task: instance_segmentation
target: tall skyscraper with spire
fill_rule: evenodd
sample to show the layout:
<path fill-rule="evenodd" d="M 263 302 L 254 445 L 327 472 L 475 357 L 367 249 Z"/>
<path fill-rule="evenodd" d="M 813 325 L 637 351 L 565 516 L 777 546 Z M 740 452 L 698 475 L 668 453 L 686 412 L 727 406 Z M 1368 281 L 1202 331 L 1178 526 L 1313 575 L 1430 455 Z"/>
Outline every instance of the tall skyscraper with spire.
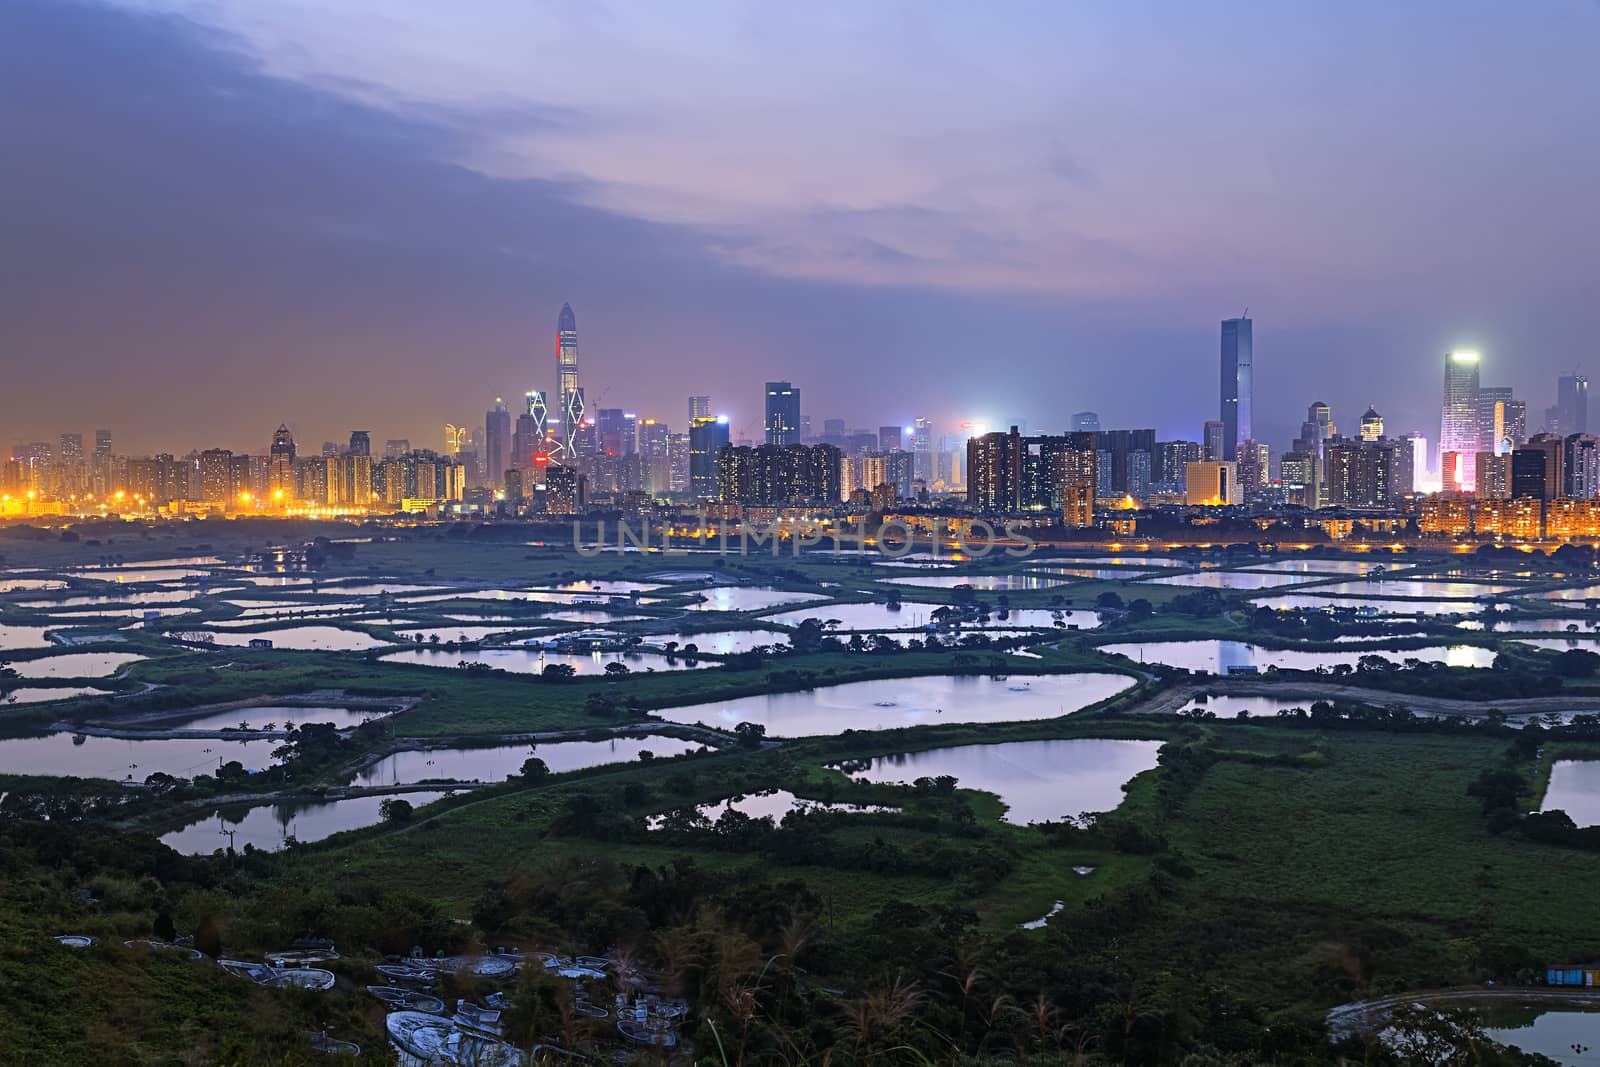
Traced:
<path fill-rule="evenodd" d="M 1253 439 L 1252 419 L 1253 395 L 1253 323 L 1246 315 L 1221 322 L 1221 421 L 1223 425 L 1223 460 L 1236 461 L 1239 447 L 1242 442 Z"/>
<path fill-rule="evenodd" d="M 577 440 L 585 414 L 583 392 L 579 384 L 578 369 L 578 339 L 575 315 L 569 303 L 564 303 L 559 314 L 557 345 L 558 368 L 557 392 L 561 405 L 562 432 L 560 449 L 563 460 L 571 463 L 577 456 Z"/>

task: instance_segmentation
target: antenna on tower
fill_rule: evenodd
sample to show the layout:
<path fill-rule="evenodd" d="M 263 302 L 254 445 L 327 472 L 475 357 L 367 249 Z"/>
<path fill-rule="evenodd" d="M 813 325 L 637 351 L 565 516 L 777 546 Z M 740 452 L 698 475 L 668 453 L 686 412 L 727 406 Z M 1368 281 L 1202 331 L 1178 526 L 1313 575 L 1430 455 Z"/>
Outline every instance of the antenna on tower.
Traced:
<path fill-rule="evenodd" d="M 1249 308 L 1246 306 L 1241 317 L 1247 319 L 1248 315 Z"/>

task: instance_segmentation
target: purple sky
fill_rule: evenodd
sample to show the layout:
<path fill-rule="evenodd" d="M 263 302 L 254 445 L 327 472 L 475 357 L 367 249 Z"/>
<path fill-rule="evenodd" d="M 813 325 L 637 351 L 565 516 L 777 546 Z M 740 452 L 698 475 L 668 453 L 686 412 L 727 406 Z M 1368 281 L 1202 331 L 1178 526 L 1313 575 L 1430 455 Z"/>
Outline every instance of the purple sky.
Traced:
<path fill-rule="evenodd" d="M 0 314 L 0 445 L 108 426 L 122 449 L 263 448 L 280 419 L 313 445 L 359 427 L 438 448 L 444 421 L 478 423 L 493 397 L 554 386 L 554 323 L 563 300 L 577 309 L 589 406 L 620 406 L 682 426 L 687 394 L 708 392 L 737 425 L 755 427 L 765 378 L 794 380 L 809 415 L 873 427 L 929 414 L 947 432 L 965 418 L 1058 431 L 1075 409 L 1191 439 L 1217 411 L 1217 321 L 1249 307 L 1256 324 L 1258 435 L 1283 448 L 1314 398 L 1330 402 L 1342 427 L 1375 402 L 1393 431 L 1437 433 L 1443 351 L 1458 345 L 1483 350 L 1485 384 L 1514 384 L 1538 423 L 1556 374 L 1594 365 L 1599 301 L 1600 4 L 1008 3 L 605 4 L 487 0 L 464 5 L 408 0 L 13 0 L 0 6 Z"/>

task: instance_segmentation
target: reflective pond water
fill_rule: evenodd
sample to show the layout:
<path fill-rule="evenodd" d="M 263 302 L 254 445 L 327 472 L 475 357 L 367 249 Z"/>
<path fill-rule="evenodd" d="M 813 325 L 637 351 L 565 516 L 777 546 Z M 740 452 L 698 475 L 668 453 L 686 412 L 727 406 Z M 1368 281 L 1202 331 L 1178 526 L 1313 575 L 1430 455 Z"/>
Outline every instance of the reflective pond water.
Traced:
<path fill-rule="evenodd" d="M 282 849 L 290 836 L 303 843 L 319 841 L 335 833 L 375 824 L 381 819 L 381 804 L 387 799 L 403 800 L 417 809 L 447 794 L 418 791 L 389 797 L 367 796 L 328 801 L 299 802 L 259 806 L 240 811 L 213 813 L 191 824 L 162 836 L 162 842 L 180 852 L 191 855 L 206 855 L 229 846 L 230 837 L 223 831 L 232 831 L 232 847 L 242 851 L 247 844 L 270 851 Z"/>
<path fill-rule="evenodd" d="M 770 588 L 744 587 L 725 587 L 702 589 L 695 594 L 705 599 L 690 606 L 691 610 L 708 611 L 756 611 L 785 605 L 827 599 L 820 594 L 784 591 Z"/>
<path fill-rule="evenodd" d="M 1128 580 L 1137 579 L 1155 572 L 1148 570 L 1141 570 L 1129 568 L 1112 568 L 1074 567 L 1055 565 L 1051 566 L 1033 568 L 1033 571 L 1066 577 L 1105 581 Z"/>
<path fill-rule="evenodd" d="M 784 817 L 794 811 L 826 811 L 851 814 L 869 814 L 896 811 L 892 807 L 824 802 L 800 797 L 786 790 L 776 789 L 765 792 L 746 794 L 698 806 L 695 810 L 713 823 L 727 810 L 737 811 L 753 819 L 770 818 L 776 823 L 781 823 Z M 665 820 L 662 814 L 648 819 L 651 829 L 658 829 Z"/>
<path fill-rule="evenodd" d="M 427 643 L 436 636 L 440 642 L 466 642 L 481 641 L 496 635 L 501 635 L 534 626 L 537 622 L 525 625 L 458 626 L 420 627 L 396 624 L 391 627 L 402 640 L 408 642 Z"/>
<path fill-rule="evenodd" d="M 214 773 L 220 762 L 237 761 L 248 770 L 260 770 L 275 762 L 270 754 L 283 743 L 278 740 L 233 741 L 206 739 L 166 739 L 134 740 L 86 736 L 77 744 L 73 733 L 61 732 L 43 736 L 0 739 L 0 773 L 87 777 L 140 782 L 152 773 L 161 772 L 185 778 L 198 773 Z"/>
<path fill-rule="evenodd" d="M 1309 710 L 1316 701 L 1310 698 L 1291 699 L 1260 696 L 1214 695 L 1203 701 L 1197 699 L 1189 702 L 1180 710 L 1185 712 L 1208 711 L 1220 719 L 1231 719 L 1246 711 L 1252 717 L 1275 717 L 1280 711 L 1299 709 Z"/>
<path fill-rule="evenodd" d="M 1346 597 L 1341 598 L 1306 594 L 1286 594 L 1279 596 L 1252 598 L 1251 603 L 1277 610 L 1330 610 L 1347 609 L 1359 612 L 1366 610 L 1383 615 L 1436 615 L 1473 614 L 1481 611 L 1483 605 L 1470 600 L 1401 600 L 1374 598 Z"/>
<path fill-rule="evenodd" d="M 359 772 L 355 782 L 362 785 L 412 784 L 435 779 L 495 782 L 520 772 L 525 761 L 533 756 L 543 760 L 553 774 L 606 764 L 634 761 L 643 750 L 662 758 L 680 755 L 703 747 L 701 742 L 653 734 L 596 740 L 511 745 L 483 748 L 400 751 Z"/>
<path fill-rule="evenodd" d="M 384 647 L 393 647 L 393 643 L 384 641 L 365 633 L 332 626 L 302 626 L 258 631 L 236 632 L 216 631 L 213 635 L 215 645 L 245 647 L 252 640 L 260 639 L 272 641 L 274 649 L 333 651 L 356 651 Z"/>
<path fill-rule="evenodd" d="M 189 602 L 201 594 L 199 590 L 151 590 L 134 592 L 75 596 L 57 599 L 42 599 L 17 602 L 16 606 L 47 611 L 59 609 L 108 604 L 176 604 Z"/>
<path fill-rule="evenodd" d="M 808 618 L 839 621 L 839 630 L 874 630 L 919 628 L 930 621 L 930 612 L 941 605 L 919 602 L 902 602 L 898 609 L 892 609 L 882 603 L 825 604 L 763 616 L 763 621 L 794 627 Z"/>
<path fill-rule="evenodd" d="M 1035 565 L 1035 569 L 1050 569 L 1058 565 L 1075 566 L 1099 566 L 1110 565 L 1152 568 L 1179 568 L 1193 565 L 1182 560 L 1167 557 L 1138 555 L 1106 555 L 1083 557 L 1052 557 Z"/>
<path fill-rule="evenodd" d="M 162 726 L 186 729 L 217 730 L 241 727 L 245 723 L 256 729 L 263 729 L 271 725 L 279 729 L 311 723 L 330 723 L 341 730 L 389 714 L 385 709 L 367 709 L 321 706 L 253 706 L 203 715 L 197 718 L 164 720 Z"/>
<path fill-rule="evenodd" d="M 535 625 L 548 621 L 567 622 L 585 625 L 603 625 L 642 620 L 650 616 L 618 614 L 598 609 L 571 609 L 548 612 L 538 616 L 532 616 L 530 621 L 525 625 Z"/>
<path fill-rule="evenodd" d="M 1568 602 L 1595 599 L 1600 599 L 1600 585 L 1587 585 L 1579 587 L 1554 590 L 1540 593 L 1530 594 L 1523 599 L 1534 600 L 1547 600 Z"/>
<path fill-rule="evenodd" d="M 22 687 L 0 692 L 0 704 L 27 704 L 70 699 L 82 696 L 97 696 L 104 695 L 110 691 L 89 687 L 72 687 Z"/>
<path fill-rule="evenodd" d="M 1311 558 L 1280 560 L 1269 563 L 1251 565 L 1247 568 L 1252 571 L 1280 573 L 1342 575 L 1370 575 L 1376 571 L 1393 569 L 1397 565 L 1376 561 L 1340 559 L 1322 559 Z"/>
<path fill-rule="evenodd" d="M 647 644 L 661 646 L 676 640 L 680 649 L 692 642 L 700 652 L 730 655 L 745 652 L 758 647 L 772 645 L 785 647 L 790 644 L 789 635 L 783 632 L 760 630 L 726 630 L 688 634 L 670 634 L 648 635 L 644 639 Z"/>
<path fill-rule="evenodd" d="M 466 651 L 413 649 L 382 656 L 384 662 L 456 669 L 462 662 L 482 663 L 492 668 L 516 673 L 537 674 L 552 664 L 569 664 L 580 675 L 603 674 L 608 664 L 620 661 L 632 671 L 670 671 L 718 666 L 720 661 L 705 659 L 690 660 L 650 654 L 614 652 L 574 653 L 545 652 L 537 649 L 509 648 Z"/>
<path fill-rule="evenodd" d="M 1600 1013 L 1571 1010 L 1539 1011 L 1531 1020 L 1526 1012 L 1514 1021 L 1502 1018 L 1510 1014 L 1491 1005 L 1486 1020 L 1486 1036 L 1502 1044 L 1513 1046 L 1528 1054 L 1540 1054 L 1566 1067 L 1589 1067 L 1600 1064 Z"/>
<path fill-rule="evenodd" d="M 26 626 L 0 625 L 0 650 L 14 650 L 49 647 L 50 643 L 46 638 L 47 628 Z"/>
<path fill-rule="evenodd" d="M 1578 826 L 1600 825 L 1600 761 L 1578 760 L 1559 760 L 1553 764 L 1541 811 L 1564 810 Z"/>
<path fill-rule="evenodd" d="M 1453 667 L 1490 667 L 1495 657 L 1495 650 L 1468 645 L 1400 650 L 1365 648 L 1348 651 L 1315 651 L 1272 649 L 1242 642 L 1218 640 L 1181 641 L 1133 643 L 1102 646 L 1101 652 L 1125 655 L 1137 662 L 1157 663 L 1216 674 L 1225 674 L 1228 667 L 1245 666 L 1299 670 L 1310 670 L 1344 664 L 1354 667 L 1362 657 L 1376 655 L 1397 664 L 1411 658 L 1427 662 L 1443 662 Z"/>
<path fill-rule="evenodd" d="M 1150 579 L 1146 584 L 1153 584 L 1218 589 L 1245 590 L 1272 588 L 1293 585 L 1317 579 L 1308 576 L 1294 575 L 1255 573 L 1240 571 L 1201 571 Z"/>
<path fill-rule="evenodd" d="M 952 574 L 922 575 L 882 579 L 887 584 L 932 588 L 953 588 L 961 586 L 969 586 L 978 591 L 1020 591 L 1052 588 L 1065 584 L 1065 580 L 1033 574 L 1013 574 L 969 575 Z"/>
<path fill-rule="evenodd" d="M 132 653 L 94 652 L 61 654 L 33 660 L 12 662 L 10 666 L 23 678 L 95 678 L 110 675 L 125 665 L 143 660 L 144 656 Z"/>
<path fill-rule="evenodd" d="M 1004 820 L 1019 824 L 1075 817 L 1086 812 L 1107 812 L 1121 804 L 1123 786 L 1136 775 L 1155 767 L 1162 742 L 1137 740 L 1069 739 L 967 745 L 874 758 L 864 770 L 848 764 L 840 768 L 854 778 L 864 777 L 871 781 L 909 783 L 920 777 L 954 776 L 961 787 L 995 793 L 1008 807 Z"/>
<path fill-rule="evenodd" d="M 1467 599 L 1511 591 L 1519 587 L 1509 584 L 1459 581 L 1429 581 L 1417 579 L 1369 579 L 1356 581 L 1343 581 L 1317 587 L 1318 595 L 1343 595 L 1385 598 L 1404 597 L 1431 598 L 1454 598 Z"/>
<path fill-rule="evenodd" d="M 1130 677 L 1105 673 L 1076 674 L 1014 676 L 1006 679 L 987 676 L 929 676 L 848 683 L 801 692 L 764 695 L 661 710 L 655 713 L 669 721 L 731 728 L 741 722 L 761 723 L 773 738 L 835 734 L 848 730 L 880 730 L 942 722 L 967 723 L 1022 721 L 1059 717 L 1112 696 L 1134 685 Z"/>
<path fill-rule="evenodd" d="M 1464 621 L 1457 624 L 1458 628 L 1470 630 L 1488 630 L 1495 633 L 1587 633 L 1591 634 L 1600 633 L 1600 620 L 1580 618 L 1525 618 L 1515 615 L 1502 614 L 1490 626 L 1478 619 Z"/>

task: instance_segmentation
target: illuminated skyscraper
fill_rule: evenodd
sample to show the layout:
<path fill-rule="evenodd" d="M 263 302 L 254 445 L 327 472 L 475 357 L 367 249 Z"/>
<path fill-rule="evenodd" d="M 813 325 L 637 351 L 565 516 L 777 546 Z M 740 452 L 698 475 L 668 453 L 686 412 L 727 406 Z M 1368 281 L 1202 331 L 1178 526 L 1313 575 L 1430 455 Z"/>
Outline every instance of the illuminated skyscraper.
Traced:
<path fill-rule="evenodd" d="M 1574 374 L 1557 377 L 1557 403 L 1550 409 L 1547 418 L 1549 432 L 1565 435 L 1587 433 L 1588 383 L 1586 376 Z"/>
<path fill-rule="evenodd" d="M 927 486 L 931 486 L 934 480 L 934 471 L 930 420 L 924 417 L 915 419 L 912 441 L 914 456 L 913 477 L 922 481 Z"/>
<path fill-rule="evenodd" d="M 285 424 L 281 424 L 274 433 L 269 453 L 269 487 L 276 501 L 283 502 L 295 497 L 296 482 L 293 469 L 296 456 L 295 440 Z"/>
<path fill-rule="evenodd" d="M 693 395 L 688 398 L 689 409 L 688 413 L 690 422 L 698 418 L 703 418 L 711 416 L 711 397 L 707 395 Z"/>
<path fill-rule="evenodd" d="M 1447 452 L 1458 453 L 1461 488 L 1470 490 L 1475 484 L 1474 472 L 1475 456 L 1480 449 L 1478 433 L 1479 356 L 1476 352 L 1454 351 L 1446 354 L 1440 445 L 1441 456 Z"/>
<path fill-rule="evenodd" d="M 1373 406 L 1369 406 L 1359 422 L 1359 435 L 1361 440 L 1368 443 L 1377 441 L 1384 436 L 1384 425 L 1382 417 Z"/>
<path fill-rule="evenodd" d="M 513 466 L 510 462 L 511 428 L 510 414 L 502 399 L 497 398 L 494 407 L 485 414 L 485 481 L 490 486 L 497 486 L 503 483 L 505 472 Z"/>
<path fill-rule="evenodd" d="M 1253 369 L 1253 334 L 1252 319 L 1242 317 L 1223 321 L 1221 325 L 1221 420 L 1223 424 L 1223 461 L 1235 461 L 1240 442 L 1253 439 L 1252 423 Z"/>
<path fill-rule="evenodd" d="M 689 439 L 690 488 L 697 497 L 708 500 L 718 495 L 718 455 L 729 443 L 729 424 L 727 416 L 707 416 L 696 417 L 691 423 Z"/>
<path fill-rule="evenodd" d="M 1204 422 L 1202 438 L 1203 462 L 1221 462 L 1224 451 L 1224 436 L 1225 428 L 1223 422 L 1216 420 Z"/>
<path fill-rule="evenodd" d="M 578 339 L 575 315 L 570 304 L 563 304 L 558 321 L 558 367 L 557 394 L 561 404 L 562 436 L 560 451 L 564 460 L 570 462 L 578 455 L 577 440 L 585 414 L 583 391 L 579 385 L 578 368 Z"/>
<path fill-rule="evenodd" d="M 800 443 L 800 391 L 787 381 L 766 382 L 765 399 L 765 443 L 781 446 Z"/>

